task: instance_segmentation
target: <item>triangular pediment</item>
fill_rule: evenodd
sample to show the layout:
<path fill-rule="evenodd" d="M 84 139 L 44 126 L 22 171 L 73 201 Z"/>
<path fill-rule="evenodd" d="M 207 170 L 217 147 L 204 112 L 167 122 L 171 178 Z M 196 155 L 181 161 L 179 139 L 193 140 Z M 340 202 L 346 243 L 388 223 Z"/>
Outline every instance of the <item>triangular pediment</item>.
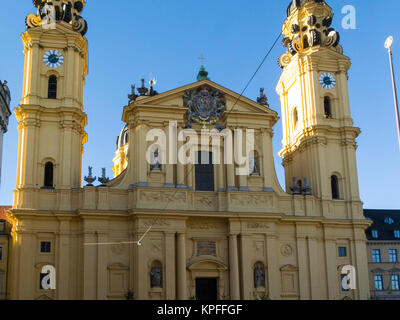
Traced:
<path fill-rule="evenodd" d="M 144 96 L 137 99 L 134 103 L 137 106 L 153 106 L 161 108 L 164 107 L 170 107 L 187 108 L 184 104 L 183 97 L 187 90 L 195 90 L 204 87 L 208 87 L 221 92 L 226 100 L 226 111 L 230 111 L 230 113 L 244 113 L 269 115 L 277 118 L 277 113 L 269 108 L 268 106 L 261 105 L 254 101 L 222 86 L 209 80 L 205 80 L 193 83 L 168 91 L 159 94 L 151 97 Z"/>

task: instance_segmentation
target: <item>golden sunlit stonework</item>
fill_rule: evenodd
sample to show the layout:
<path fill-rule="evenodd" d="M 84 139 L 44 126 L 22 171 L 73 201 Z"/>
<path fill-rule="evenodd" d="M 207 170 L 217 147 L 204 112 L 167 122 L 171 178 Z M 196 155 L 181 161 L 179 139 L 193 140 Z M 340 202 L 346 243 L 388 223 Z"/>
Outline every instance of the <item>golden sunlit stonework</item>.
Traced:
<path fill-rule="evenodd" d="M 358 189 L 355 139 L 360 131 L 352 126 L 347 81 L 350 60 L 342 54 L 337 35 L 330 29 L 331 8 L 323 1 L 293 1 L 283 31 L 288 52 L 279 59 L 283 71 L 277 87 L 281 99 L 284 136 L 282 154 L 286 175 L 286 192 L 280 187 L 275 173 L 272 144 L 273 132 L 278 116 L 267 104 L 254 102 L 208 79 L 203 66 L 197 82 L 158 95 L 152 88 L 132 97 L 121 116 L 126 125 L 118 140 L 113 170 L 115 179 L 99 187 L 81 186 L 83 146 L 87 139 L 85 131 L 86 115 L 83 111 L 83 88 L 88 69 L 88 50 L 83 19 L 69 17 L 70 12 L 81 13 L 84 1 L 68 1 L 70 8 L 60 10 L 54 28 L 43 28 L 37 15 L 27 19 L 28 30 L 22 35 L 25 52 L 25 69 L 23 93 L 20 105 L 15 111 L 19 124 L 19 143 L 17 181 L 13 207 L 9 214 L 14 221 L 10 294 L 12 299 L 251 299 L 369 299 L 365 230 L 370 223 L 364 219 Z M 174 143 L 169 121 L 175 121 L 178 132 L 189 125 L 198 133 L 207 125 L 193 121 L 186 101 L 194 94 L 215 94 L 226 107 L 221 113 L 221 121 L 227 129 L 254 129 L 253 171 L 246 175 L 236 175 L 237 164 L 214 164 L 209 172 L 201 172 L 192 164 L 173 163 L 174 153 L 160 154 L 168 162 L 152 168 L 146 159 L 146 151 L 151 144 L 145 138 L 151 129 L 162 129 L 168 146 Z M 356 271 L 356 289 L 348 291 L 341 290 L 341 267 L 352 264 Z M 46 265 L 54 266 L 57 272 L 55 290 L 43 289 L 41 269 Z M 196 180 L 204 173 L 213 181 L 212 190 L 204 191 Z M 216 146 L 209 143 L 202 151 L 227 155 L 224 144 Z M 36 1 L 38 8 L 47 1 Z"/>

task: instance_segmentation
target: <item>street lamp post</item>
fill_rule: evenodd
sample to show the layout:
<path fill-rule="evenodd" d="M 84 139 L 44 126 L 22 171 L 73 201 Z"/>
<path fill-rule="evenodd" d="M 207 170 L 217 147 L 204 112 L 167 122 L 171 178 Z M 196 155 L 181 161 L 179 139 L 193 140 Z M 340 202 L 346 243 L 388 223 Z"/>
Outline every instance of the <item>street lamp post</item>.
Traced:
<path fill-rule="evenodd" d="M 385 46 L 385 48 L 388 49 L 389 58 L 391 71 L 392 82 L 394 98 L 395 110 L 396 114 L 397 126 L 398 135 L 399 149 L 400 151 L 400 117 L 398 105 L 397 91 L 396 87 L 394 71 L 392 53 L 391 47 L 393 43 L 393 37 L 391 36 L 386 39 Z"/>

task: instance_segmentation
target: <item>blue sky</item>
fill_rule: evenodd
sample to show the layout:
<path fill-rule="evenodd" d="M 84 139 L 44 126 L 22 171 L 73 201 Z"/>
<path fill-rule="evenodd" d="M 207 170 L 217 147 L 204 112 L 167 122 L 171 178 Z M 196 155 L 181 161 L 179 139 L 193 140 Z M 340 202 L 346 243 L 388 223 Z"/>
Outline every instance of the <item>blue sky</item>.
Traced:
<path fill-rule="evenodd" d="M 96 175 L 101 175 L 101 167 L 106 167 L 110 177 L 116 138 L 123 125 L 121 119 L 123 107 L 126 103 L 131 84 L 139 85 L 141 77 L 148 78 L 151 73 L 159 79 L 155 90 L 163 92 L 195 81 L 200 63 L 198 57 L 203 53 L 206 57 L 205 65 L 211 80 L 240 93 L 281 30 L 289 0 L 253 0 L 249 2 L 226 0 L 176 0 L 120 1 L 88 0 L 83 15 L 90 25 L 87 36 L 89 40 L 90 64 L 85 90 L 85 111 L 88 115 L 87 131 L 89 136 L 83 159 L 83 167 L 93 166 Z M 361 128 L 362 133 L 358 140 L 359 147 L 357 152 L 359 179 L 361 196 L 366 208 L 400 208 L 399 194 L 400 172 L 399 167 L 400 153 L 398 149 L 392 92 L 387 53 L 383 46 L 386 37 L 391 34 L 395 37 L 394 50 L 395 66 L 400 73 L 400 35 L 398 27 L 398 15 L 400 4 L 398 0 L 381 1 L 378 7 L 374 1 L 352 0 L 331 0 L 327 3 L 333 7 L 335 14 L 333 26 L 340 32 L 344 53 L 352 59 L 349 82 L 351 109 L 355 125 Z M 27 14 L 36 12 L 30 0 L 19 0 L 0 12 L 0 38 L 2 42 L 0 53 L 0 79 L 8 81 L 12 96 L 12 109 L 16 108 L 21 97 L 23 73 L 23 48 L 20 35 L 25 29 L 24 21 Z M 275 47 L 270 56 L 244 95 L 255 100 L 261 87 L 265 87 L 271 108 L 281 114 L 279 98 L 274 89 L 281 73 L 277 63 L 277 59 L 284 49 L 280 44 Z M 17 152 L 17 124 L 14 114 L 10 120 L 9 130 L 5 136 L 0 205 L 11 204 L 15 183 Z M 281 147 L 282 125 L 280 120 L 274 127 L 274 155 L 277 172 L 282 185 L 284 174 L 280 159 L 277 154 Z M 342 9 L 346 4 L 356 7 L 357 26 L 356 30 L 345 30 L 341 28 Z"/>

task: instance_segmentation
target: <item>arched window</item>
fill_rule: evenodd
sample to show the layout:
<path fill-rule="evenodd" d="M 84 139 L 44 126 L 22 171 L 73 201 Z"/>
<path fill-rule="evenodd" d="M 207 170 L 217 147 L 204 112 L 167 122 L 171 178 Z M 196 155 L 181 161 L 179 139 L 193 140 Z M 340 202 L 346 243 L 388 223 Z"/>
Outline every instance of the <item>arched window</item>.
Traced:
<path fill-rule="evenodd" d="M 48 86 L 48 98 L 51 99 L 57 99 L 57 77 L 53 75 L 49 77 Z"/>
<path fill-rule="evenodd" d="M 327 119 L 332 119 L 333 117 L 332 115 L 331 100 L 328 96 L 324 97 L 324 114 Z"/>
<path fill-rule="evenodd" d="M 334 176 L 331 176 L 331 185 L 332 195 L 332 199 L 339 199 L 339 186 L 338 177 L 336 175 L 332 175 Z"/>
<path fill-rule="evenodd" d="M 53 188 L 54 186 L 53 181 L 54 171 L 54 167 L 53 163 L 49 162 L 48 161 L 45 165 L 44 176 L 44 187 L 47 188 Z"/>
<path fill-rule="evenodd" d="M 294 126 L 295 130 L 297 128 L 298 120 L 298 112 L 296 107 L 293 111 L 293 118 Z"/>

